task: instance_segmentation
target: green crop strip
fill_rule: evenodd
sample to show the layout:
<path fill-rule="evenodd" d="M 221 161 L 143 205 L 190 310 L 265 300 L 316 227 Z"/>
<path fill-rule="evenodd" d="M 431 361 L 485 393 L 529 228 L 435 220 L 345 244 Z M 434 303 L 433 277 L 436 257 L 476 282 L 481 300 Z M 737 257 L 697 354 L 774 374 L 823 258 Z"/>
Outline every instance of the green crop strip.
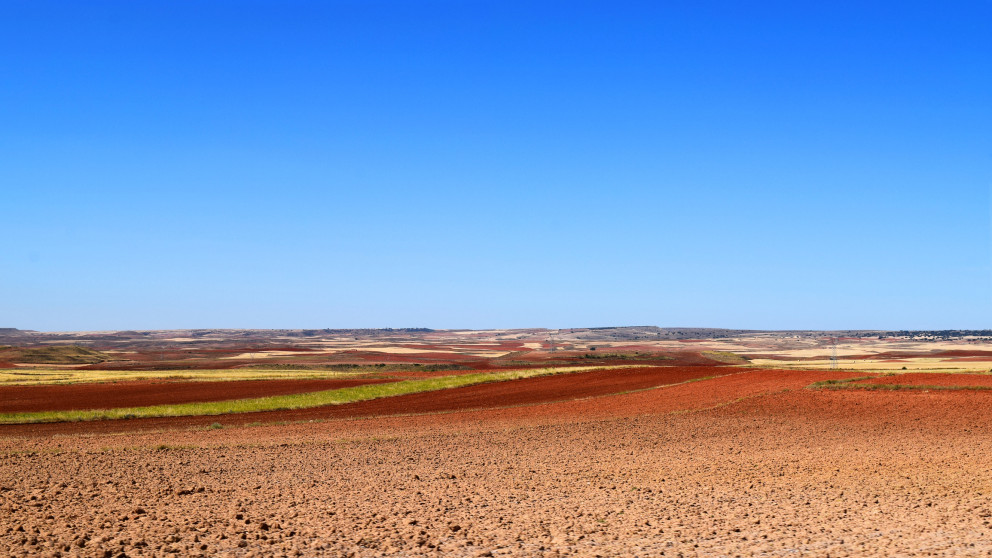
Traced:
<path fill-rule="evenodd" d="M 408 380 L 391 383 L 367 385 L 298 394 L 214 402 L 201 402 L 107 409 L 59 411 L 47 411 L 0 414 L 0 424 L 16 424 L 166 417 L 220 415 L 226 414 L 300 409 L 342 404 L 394 396 L 447 389 L 487 383 L 574 372 L 624 368 L 631 367 L 627 366 L 548 368 L 483 373 Z"/>

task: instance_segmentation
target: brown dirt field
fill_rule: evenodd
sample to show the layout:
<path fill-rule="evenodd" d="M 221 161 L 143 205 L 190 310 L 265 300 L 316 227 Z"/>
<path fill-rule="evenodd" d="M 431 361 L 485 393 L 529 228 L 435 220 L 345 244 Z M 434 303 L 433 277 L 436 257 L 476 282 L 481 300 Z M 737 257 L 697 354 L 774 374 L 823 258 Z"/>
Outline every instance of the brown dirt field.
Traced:
<path fill-rule="evenodd" d="M 0 553 L 6 555 L 149 556 L 153 555 L 356 556 L 837 556 L 988 555 L 992 550 L 992 472 L 987 465 L 992 452 L 992 392 L 899 392 L 786 389 L 820 375 L 759 371 L 621 396 L 623 415 L 593 418 L 558 412 L 533 421 L 493 417 L 509 410 L 456 413 L 466 420 L 438 423 L 435 416 L 351 420 L 246 428 L 0 441 Z M 671 389 L 682 393 L 653 400 L 718 405 L 689 412 L 629 406 Z M 606 398 L 538 406 L 531 409 L 602 403 Z M 748 389 L 747 377 L 764 385 L 765 392 Z"/>
<path fill-rule="evenodd" d="M 303 379 L 299 380 L 201 381 L 168 382 L 149 380 L 103 383 L 25 386 L 0 386 L 0 409 L 2 413 L 91 409 L 102 409 L 163 404 L 218 401 L 310 392 L 394 381 L 389 379 Z"/>
<path fill-rule="evenodd" d="M 968 374 L 910 373 L 891 376 L 882 376 L 857 382 L 859 384 L 900 385 L 963 387 L 975 386 L 992 387 L 992 375 Z"/>

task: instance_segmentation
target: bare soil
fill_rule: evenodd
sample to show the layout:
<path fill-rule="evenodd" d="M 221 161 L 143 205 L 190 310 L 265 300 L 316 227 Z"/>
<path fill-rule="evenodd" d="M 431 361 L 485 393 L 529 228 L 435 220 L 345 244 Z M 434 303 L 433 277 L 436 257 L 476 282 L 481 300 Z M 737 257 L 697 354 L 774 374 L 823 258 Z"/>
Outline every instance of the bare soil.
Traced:
<path fill-rule="evenodd" d="M 20 412 L 100 409 L 194 402 L 207 402 L 303 393 L 394 381 L 390 379 L 302 379 L 296 380 L 200 381 L 163 382 L 151 380 L 127 381 L 115 383 L 90 383 L 55 385 L 0 386 L 0 413 Z"/>
<path fill-rule="evenodd" d="M 992 419 L 987 411 L 992 395 L 985 392 L 880 392 L 791 390 L 729 400 L 713 408 L 592 420 L 569 413 L 567 402 L 538 406 L 559 410 L 527 423 L 493 417 L 490 410 L 462 413 L 465 420 L 438 425 L 432 416 L 354 420 L 208 431 L 184 431 L 4 442 L 0 482 L 0 551 L 7 555 L 150 556 L 155 555 L 326 556 L 591 556 L 808 555 L 813 556 L 984 555 L 992 551 L 990 518 Z M 748 373 L 620 397 L 694 388 L 705 394 L 708 382 L 730 382 Z"/>
<path fill-rule="evenodd" d="M 992 387 L 992 375 L 972 374 L 907 373 L 890 376 L 883 376 L 855 382 L 859 384 L 896 385 L 929 386 L 956 387 Z"/>
<path fill-rule="evenodd" d="M 507 407 L 405 416 L 382 416 L 194 431 L 174 422 L 157 431 L 17 436 L 15 430 L 0 430 L 0 555 L 21 556 L 387 556 L 840 556 L 989 555 L 992 551 L 992 420 L 990 391 L 926 391 L 811 390 L 804 387 L 819 380 L 850 378 L 856 374 L 834 371 L 722 370 L 725 376 L 637 392 Z"/>
<path fill-rule="evenodd" d="M 240 425 L 262 422 L 308 421 L 353 417 L 422 414 L 496 407 L 512 407 L 614 394 L 678 383 L 709 376 L 736 373 L 739 369 L 720 367 L 645 367 L 632 369 L 603 370 L 571 373 L 476 385 L 431 392 L 426 392 L 347 404 L 294 410 L 246 413 L 223 415 L 19 425 L 0 425 L 0 435 L 43 436 L 72 434 L 121 432 L 209 426 L 213 424 Z"/>

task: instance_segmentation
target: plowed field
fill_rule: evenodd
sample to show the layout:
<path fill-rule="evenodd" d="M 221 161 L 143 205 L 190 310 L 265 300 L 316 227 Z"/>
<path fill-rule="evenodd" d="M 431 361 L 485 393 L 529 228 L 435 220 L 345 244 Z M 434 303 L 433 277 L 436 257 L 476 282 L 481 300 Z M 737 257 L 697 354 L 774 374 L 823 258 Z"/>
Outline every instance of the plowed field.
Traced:
<path fill-rule="evenodd" d="M 426 392 L 347 404 L 294 410 L 204 416 L 22 425 L 0 425 L 0 435 L 50 435 L 58 433 L 122 432 L 146 429 L 183 428 L 220 424 L 246 424 L 260 422 L 325 420 L 340 418 L 434 413 L 472 409 L 528 405 L 614 394 L 678 383 L 710 376 L 735 373 L 741 370 L 724 367 L 645 367 L 571 373 L 476 385 L 432 392 Z"/>
<path fill-rule="evenodd" d="M 0 428 L 0 555 L 157 556 L 591 556 L 836 556 L 987 555 L 992 552 L 992 391 L 805 390 L 812 382 L 856 377 L 856 373 L 717 368 L 726 376 L 616 395 L 617 378 L 600 378 L 614 393 L 595 396 L 593 374 L 566 394 L 586 398 L 544 402 L 519 387 L 561 387 L 570 384 L 520 383 L 491 400 L 447 393 L 431 414 L 380 416 L 191 431 L 184 422 L 160 423 L 167 430 L 76 436 L 68 429 L 43 437 L 45 425 Z M 630 371 L 626 386 L 640 381 L 661 371 Z M 141 421 L 110 421 L 96 424 L 138 425 Z M 492 408 L 465 410 L 480 403 Z"/>
<path fill-rule="evenodd" d="M 16 386 L 0 386 L 0 413 L 61 410 L 98 409 L 193 402 L 205 402 L 301 393 L 394 381 L 385 379 L 309 379 L 305 380 L 274 380 L 185 382 L 131 381 L 115 383 L 87 383 L 55 385 Z"/>
<path fill-rule="evenodd" d="M 974 386 L 985 387 L 992 387 L 992 375 L 974 374 L 941 374 L 919 373 L 910 373 L 891 376 L 882 376 L 857 382 L 858 384 L 926 386 L 961 387 L 970 387 Z"/>

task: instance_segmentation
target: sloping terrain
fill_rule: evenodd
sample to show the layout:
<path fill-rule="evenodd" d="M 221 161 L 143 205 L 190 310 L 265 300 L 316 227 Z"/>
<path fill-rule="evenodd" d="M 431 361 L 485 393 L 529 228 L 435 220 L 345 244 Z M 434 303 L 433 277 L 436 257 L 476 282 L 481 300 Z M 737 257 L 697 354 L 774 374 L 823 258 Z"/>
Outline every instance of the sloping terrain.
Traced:
<path fill-rule="evenodd" d="M 323 406 L 265 412 L 0 426 L 0 555 L 124 556 L 623 556 L 845 556 L 980 555 L 992 554 L 992 472 L 992 391 L 988 374 L 814 369 L 761 369 L 724 342 L 676 340 L 680 347 L 662 351 L 642 340 L 553 352 L 529 331 L 495 342 L 501 332 L 445 332 L 446 340 L 425 341 L 436 332 L 407 332 L 395 348 L 382 339 L 361 349 L 304 351 L 273 343 L 271 358 L 354 358 L 324 371 L 365 377 L 240 381 L 244 374 L 313 374 L 324 364 L 293 372 L 292 366 L 189 372 L 188 376 L 236 379 L 222 382 L 163 382 L 135 372 L 21 368 L 5 372 L 10 382 L 142 377 L 140 381 L 0 387 L 0 405 L 33 410 L 263 396 L 339 386 L 336 382 L 413 381 L 447 388 Z M 188 360 L 243 356 L 244 343 L 224 349 L 204 349 Z M 548 363 L 573 366 L 569 373 L 535 371 Z M 178 363 L 191 354 L 178 351 L 151 362 Z M 416 362 L 416 355 L 447 355 L 448 363 Z M 978 348 L 966 347 L 946 358 L 974 358 Z M 398 364 L 374 363 L 378 355 L 395 355 Z M 460 384 L 475 375 L 495 380 Z M 380 391 L 400 383 L 367 388 Z"/>
<path fill-rule="evenodd" d="M 541 405 L 548 412 L 522 421 L 524 409 L 465 412 L 456 420 L 437 421 L 440 415 L 73 438 L 61 437 L 2 443 L 0 502 L 8 527 L 0 533 L 0 552 L 9 555 L 204 555 L 503 556 L 726 555 L 809 556 L 984 555 L 992 550 L 991 474 L 985 465 L 992 452 L 992 395 L 987 392 L 912 392 L 773 390 L 742 397 L 742 389 L 724 393 L 718 406 L 696 407 L 685 396 L 702 403 L 713 389 L 707 383 L 742 379 L 742 374 L 617 397 L 629 403 L 677 389 L 686 393 L 668 398 L 669 406 L 590 420 L 581 405 L 613 398 Z M 786 381 L 798 375 L 794 372 L 776 376 Z"/>

